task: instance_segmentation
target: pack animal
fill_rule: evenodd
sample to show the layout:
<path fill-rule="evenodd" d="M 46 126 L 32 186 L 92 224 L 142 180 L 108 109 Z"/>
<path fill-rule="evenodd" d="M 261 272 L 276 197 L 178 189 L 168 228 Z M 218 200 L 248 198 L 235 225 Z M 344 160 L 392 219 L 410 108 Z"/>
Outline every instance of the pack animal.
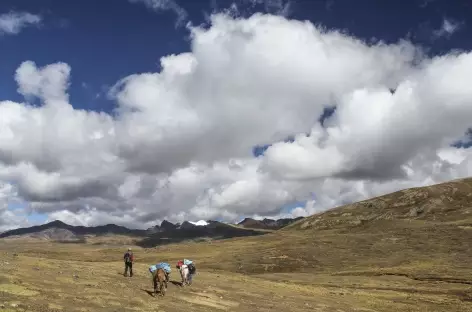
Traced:
<path fill-rule="evenodd" d="M 182 279 L 181 286 L 189 285 L 189 279 L 188 281 L 189 275 L 189 270 L 187 265 L 183 264 L 182 264 L 179 269 L 180 274 Z"/>
<path fill-rule="evenodd" d="M 158 291 L 159 292 L 161 296 L 165 296 L 165 295 L 167 288 L 167 280 L 165 272 L 162 268 L 159 268 L 153 277 L 154 292 L 154 296 L 156 296 Z"/>

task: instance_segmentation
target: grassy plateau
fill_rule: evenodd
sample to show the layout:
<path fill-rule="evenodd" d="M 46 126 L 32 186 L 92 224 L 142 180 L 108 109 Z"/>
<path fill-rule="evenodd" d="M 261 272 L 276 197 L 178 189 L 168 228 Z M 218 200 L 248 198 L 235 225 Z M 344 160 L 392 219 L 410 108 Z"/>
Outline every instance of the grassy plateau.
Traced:
<path fill-rule="evenodd" d="M 301 220 L 277 231 L 269 232 L 265 235 L 199 242 L 189 242 L 141 248 L 137 238 L 122 236 L 89 236 L 84 243 L 59 243 L 46 240 L 26 238 L 0 239 L 0 311 L 233 311 L 420 311 L 472 311 L 472 178 L 422 188 L 409 189 L 330 210 Z M 186 257 L 196 261 L 197 273 L 192 286 L 182 288 L 176 283 L 181 280 L 174 268 L 165 298 L 150 296 L 152 286 L 148 266 L 161 261 L 169 262 L 174 267 L 178 259 Z M 133 278 L 123 277 L 122 256 L 128 246 L 132 246 L 136 259 Z"/>

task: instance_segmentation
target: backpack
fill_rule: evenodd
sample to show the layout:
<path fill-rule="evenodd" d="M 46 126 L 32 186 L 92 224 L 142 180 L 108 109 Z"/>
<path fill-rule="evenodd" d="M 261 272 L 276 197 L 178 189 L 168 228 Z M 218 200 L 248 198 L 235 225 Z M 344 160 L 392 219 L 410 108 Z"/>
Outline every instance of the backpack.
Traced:
<path fill-rule="evenodd" d="M 124 258 L 126 263 L 131 263 L 133 259 L 133 257 L 132 253 L 126 252 L 128 253 L 126 253 Z"/>
<path fill-rule="evenodd" d="M 191 274 L 195 274 L 196 270 L 196 268 L 194 264 L 192 263 L 188 265 L 189 273 Z"/>
<path fill-rule="evenodd" d="M 193 263 L 193 261 L 186 259 L 185 258 L 183 262 L 185 265 L 189 265 Z"/>

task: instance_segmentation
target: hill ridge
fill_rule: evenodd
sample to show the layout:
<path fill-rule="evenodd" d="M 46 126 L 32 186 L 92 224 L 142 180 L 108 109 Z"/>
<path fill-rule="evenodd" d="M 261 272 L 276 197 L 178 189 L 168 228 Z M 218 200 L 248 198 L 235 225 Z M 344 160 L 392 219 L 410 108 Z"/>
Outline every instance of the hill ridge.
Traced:
<path fill-rule="evenodd" d="M 396 220 L 410 220 L 445 222 L 468 222 L 464 220 L 472 216 L 472 177 L 458 179 L 426 186 L 408 188 L 385 194 L 349 204 L 339 206 L 310 216 L 286 226 L 281 231 L 312 229 L 333 229 L 345 226 L 352 227 L 360 226 L 373 221 L 398 219 Z"/>

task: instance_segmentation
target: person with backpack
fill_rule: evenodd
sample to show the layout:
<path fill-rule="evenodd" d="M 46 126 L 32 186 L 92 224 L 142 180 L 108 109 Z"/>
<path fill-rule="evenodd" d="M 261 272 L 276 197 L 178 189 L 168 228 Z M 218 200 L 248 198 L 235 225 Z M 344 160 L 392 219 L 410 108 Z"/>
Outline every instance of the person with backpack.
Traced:
<path fill-rule="evenodd" d="M 189 271 L 189 279 L 188 277 L 189 285 L 193 284 L 192 283 L 193 277 L 196 273 L 196 268 L 194 263 L 192 261 L 192 263 L 188 265 Z"/>
<path fill-rule="evenodd" d="M 125 268 L 124 275 L 126 278 L 127 274 L 129 268 L 131 278 L 133 276 L 133 272 L 132 267 L 134 260 L 134 256 L 131 250 L 131 248 L 128 248 L 128 251 L 124 254 L 124 258 Z"/>

